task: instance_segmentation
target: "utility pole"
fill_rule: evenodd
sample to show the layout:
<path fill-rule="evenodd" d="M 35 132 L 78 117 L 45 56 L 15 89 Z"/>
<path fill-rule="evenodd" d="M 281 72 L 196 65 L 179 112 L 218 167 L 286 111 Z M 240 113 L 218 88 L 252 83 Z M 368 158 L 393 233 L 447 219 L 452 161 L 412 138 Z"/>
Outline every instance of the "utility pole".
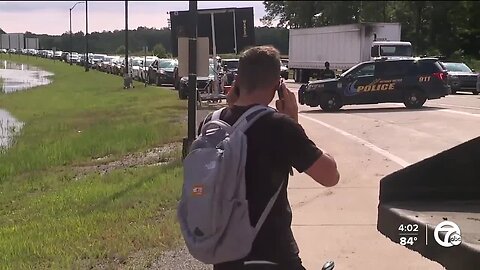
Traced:
<path fill-rule="evenodd" d="M 89 70 L 89 63 L 88 50 L 89 52 L 88 43 L 88 1 L 85 1 L 85 5 L 86 5 L 85 9 L 86 19 L 86 30 L 85 37 L 86 43 L 85 60 L 85 72 L 88 72 Z"/>
<path fill-rule="evenodd" d="M 131 82 L 131 80 L 129 72 L 129 66 L 128 55 L 129 50 L 128 41 L 128 0 L 125 0 L 125 61 L 124 80 L 124 88 L 126 89 L 130 88 Z"/>
<path fill-rule="evenodd" d="M 188 137 L 184 139 L 183 148 L 183 158 L 187 155 L 190 147 L 196 137 L 196 114 L 197 92 L 197 73 L 196 75 L 197 67 L 197 18 L 198 14 L 197 7 L 197 1 L 189 1 L 189 17 L 190 19 L 188 35 L 189 37 L 189 47 L 188 86 L 189 90 L 188 99 Z"/>

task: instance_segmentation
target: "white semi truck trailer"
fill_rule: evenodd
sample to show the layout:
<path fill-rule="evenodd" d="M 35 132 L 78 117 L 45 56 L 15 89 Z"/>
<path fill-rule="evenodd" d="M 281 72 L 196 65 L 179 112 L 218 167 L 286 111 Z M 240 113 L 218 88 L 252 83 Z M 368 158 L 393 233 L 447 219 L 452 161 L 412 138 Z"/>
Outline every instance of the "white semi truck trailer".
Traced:
<path fill-rule="evenodd" d="M 355 24 L 310 28 L 296 29 L 290 29 L 289 34 L 289 62 L 288 67 L 294 71 L 294 77 L 295 81 L 304 83 L 308 82 L 309 78 L 325 67 L 325 62 L 330 62 L 330 69 L 337 70 L 346 70 L 361 62 L 372 60 L 379 58 L 391 58 L 412 57 L 412 46 L 410 42 L 401 42 L 401 23 L 360 23 Z"/>

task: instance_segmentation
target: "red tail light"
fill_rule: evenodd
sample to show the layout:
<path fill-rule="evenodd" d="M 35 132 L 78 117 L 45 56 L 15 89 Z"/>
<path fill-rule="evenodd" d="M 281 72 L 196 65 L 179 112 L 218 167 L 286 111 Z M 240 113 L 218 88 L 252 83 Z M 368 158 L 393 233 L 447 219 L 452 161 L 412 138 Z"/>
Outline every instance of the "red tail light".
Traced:
<path fill-rule="evenodd" d="M 447 73 L 445 72 L 435 72 L 437 73 L 433 73 L 432 75 L 440 80 L 444 81 L 444 79 L 445 81 L 447 77 Z"/>

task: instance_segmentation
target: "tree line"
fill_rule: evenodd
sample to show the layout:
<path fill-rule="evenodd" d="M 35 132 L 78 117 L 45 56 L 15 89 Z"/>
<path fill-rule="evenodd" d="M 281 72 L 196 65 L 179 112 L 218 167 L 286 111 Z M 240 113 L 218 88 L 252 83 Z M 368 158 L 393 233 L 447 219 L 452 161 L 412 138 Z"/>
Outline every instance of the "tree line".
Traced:
<path fill-rule="evenodd" d="M 480 54 L 480 1 L 263 1 L 267 14 L 261 19 L 263 23 L 270 26 L 277 22 L 276 27 L 297 28 L 303 28 L 366 22 L 399 22 L 402 26 L 402 40 L 412 42 L 416 55 L 443 55 L 447 57 L 458 56 L 465 56 L 479 58 Z"/>
<path fill-rule="evenodd" d="M 169 28 L 158 29 L 145 27 L 138 27 L 137 29 L 129 30 L 129 53 L 143 54 L 144 46 L 147 46 L 149 55 L 154 52 L 163 56 L 171 53 L 171 36 Z M 125 53 L 125 30 L 110 31 L 96 32 L 89 33 L 89 39 L 88 44 L 90 52 L 110 54 L 121 54 Z M 85 36 L 82 31 L 72 34 L 72 40 L 68 32 L 61 35 L 37 35 L 30 32 L 26 32 L 26 37 L 38 37 L 41 49 L 52 49 L 69 51 L 72 44 L 72 51 L 83 53 L 85 52 Z M 255 27 L 256 45 L 272 45 L 279 49 L 282 54 L 288 55 L 288 29 L 273 27 Z"/>

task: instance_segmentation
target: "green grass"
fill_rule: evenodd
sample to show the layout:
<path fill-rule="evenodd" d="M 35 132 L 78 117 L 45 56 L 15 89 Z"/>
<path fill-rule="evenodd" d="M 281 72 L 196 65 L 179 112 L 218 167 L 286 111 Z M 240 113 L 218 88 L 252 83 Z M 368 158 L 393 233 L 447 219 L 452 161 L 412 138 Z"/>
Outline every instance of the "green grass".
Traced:
<path fill-rule="evenodd" d="M 182 173 L 179 161 L 179 151 L 170 155 L 178 160 L 166 166 L 121 169 L 105 175 L 92 173 L 81 179 L 76 179 L 73 167 L 83 164 L 92 163 L 92 159 L 109 155 L 112 160 L 128 153 L 140 151 L 167 143 L 182 140 L 185 129 L 186 102 L 178 100 L 175 92 L 155 87 L 144 88 L 140 83 L 130 90 L 123 90 L 123 78 L 94 71 L 84 72 L 83 68 L 40 58 L 17 56 L 6 58 L 0 58 L 34 65 L 54 73 L 53 82 L 49 85 L 11 94 L 0 94 L 0 108 L 7 110 L 25 124 L 13 144 L 6 152 L 0 154 L 0 269 L 82 269 L 100 265 L 113 268 L 128 267 L 143 269 L 162 251 L 176 244 L 180 236 L 175 217 L 175 207 L 180 194 Z"/>

